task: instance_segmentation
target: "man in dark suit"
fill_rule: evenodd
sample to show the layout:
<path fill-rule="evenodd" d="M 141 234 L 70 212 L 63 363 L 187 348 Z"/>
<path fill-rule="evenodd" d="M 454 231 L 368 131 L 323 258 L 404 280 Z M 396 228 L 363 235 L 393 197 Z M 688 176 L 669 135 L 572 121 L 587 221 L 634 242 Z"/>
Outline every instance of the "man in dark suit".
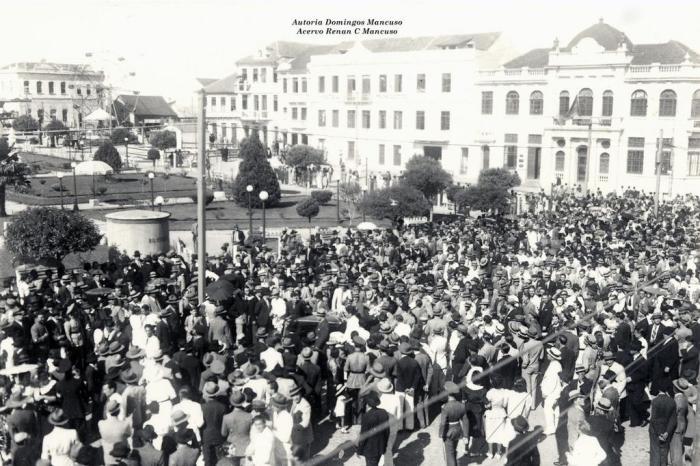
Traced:
<path fill-rule="evenodd" d="M 509 442 L 506 460 L 506 466 L 540 466 L 540 457 L 537 445 L 539 440 L 539 433 L 535 431 L 530 431 L 528 422 L 523 416 L 518 416 L 511 421 L 516 434 L 515 438 Z"/>
<path fill-rule="evenodd" d="M 551 301 L 551 295 L 546 289 L 542 295 L 537 317 L 537 320 L 542 330 L 543 336 L 549 333 L 553 318 L 553 305 Z"/>
<path fill-rule="evenodd" d="M 322 387 L 321 368 L 312 361 L 315 352 L 309 347 L 305 347 L 301 352 L 301 356 L 303 360 L 299 367 L 311 391 L 306 394 L 312 408 L 312 413 L 316 414 L 320 414 L 321 408 L 321 397 Z"/>
<path fill-rule="evenodd" d="M 163 452 L 157 449 L 152 445 L 152 441 L 158 436 L 151 425 L 146 425 L 144 429 L 136 431 L 135 438 L 139 440 L 142 446 L 133 448 L 138 452 L 141 466 L 163 466 L 166 464 Z"/>
<path fill-rule="evenodd" d="M 649 424 L 650 446 L 650 466 L 666 466 L 668 461 L 669 447 L 677 422 L 676 405 L 673 399 L 665 389 L 662 389 L 657 397 L 651 402 L 651 414 Z"/>
<path fill-rule="evenodd" d="M 621 318 L 619 324 L 614 333 L 613 339 L 614 343 L 619 350 L 627 350 L 629 346 L 632 341 L 632 330 L 630 325 L 627 320 L 624 319 L 624 313 L 620 313 L 617 318 Z"/>
<path fill-rule="evenodd" d="M 202 409 L 204 424 L 202 431 L 202 455 L 204 460 L 205 466 L 214 466 L 218 460 L 217 455 L 217 449 L 224 441 L 221 430 L 223 418 L 227 410 L 226 406 L 220 399 L 219 387 L 216 382 L 210 381 L 204 384 Z"/>
<path fill-rule="evenodd" d="M 315 347 L 320 350 L 325 349 L 325 346 L 329 338 L 330 332 L 329 323 L 326 317 L 325 311 L 322 307 L 317 310 L 317 315 L 322 318 L 317 325 L 316 332 L 316 336 Z"/>
<path fill-rule="evenodd" d="M 256 334 L 258 328 L 263 328 L 266 330 L 270 330 L 271 325 L 270 312 L 269 290 L 260 289 L 255 292 L 257 300 L 254 304 L 253 316 L 254 324 L 253 334 Z"/>
<path fill-rule="evenodd" d="M 650 394 L 655 395 L 661 391 L 672 392 L 672 381 L 678 378 L 680 360 L 678 343 L 673 334 L 673 328 L 662 326 L 662 330 L 658 331 L 666 337 L 654 346 L 650 346 L 647 355 L 647 357 L 651 363 L 651 381 Z"/>
<path fill-rule="evenodd" d="M 627 382 L 626 389 L 627 395 L 626 400 L 628 407 L 628 413 L 630 421 L 630 427 L 636 427 L 642 425 L 647 422 L 647 417 L 645 388 L 649 379 L 649 365 L 647 360 L 641 353 L 642 346 L 639 340 L 634 340 L 630 346 L 630 352 L 632 356 L 632 362 L 626 368 Z"/>
<path fill-rule="evenodd" d="M 647 340 L 649 344 L 650 349 L 655 345 L 659 343 L 663 340 L 664 336 L 664 327 L 661 323 L 662 316 L 660 312 L 657 311 L 653 313 L 651 325 L 649 327 Z"/>
<path fill-rule="evenodd" d="M 361 423 L 360 436 L 357 449 L 357 455 L 365 457 L 366 466 L 378 466 L 380 458 L 386 451 L 389 438 L 389 427 L 388 429 L 389 415 L 385 410 L 378 408 L 380 403 L 379 396 L 373 391 L 367 394 L 364 399 L 366 403 L 370 408 L 362 417 Z"/>

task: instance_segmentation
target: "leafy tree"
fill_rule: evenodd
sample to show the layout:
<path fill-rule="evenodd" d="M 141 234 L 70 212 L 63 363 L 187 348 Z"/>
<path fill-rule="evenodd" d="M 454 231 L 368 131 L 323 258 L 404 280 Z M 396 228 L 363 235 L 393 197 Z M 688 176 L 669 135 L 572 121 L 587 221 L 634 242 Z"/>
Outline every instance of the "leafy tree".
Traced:
<path fill-rule="evenodd" d="M 166 130 L 151 133 L 149 139 L 149 143 L 154 147 L 161 150 L 166 150 L 171 148 L 175 148 L 177 144 L 177 138 L 175 132 Z"/>
<path fill-rule="evenodd" d="M 279 182 L 275 173 L 267 159 L 266 150 L 257 136 L 254 132 L 251 137 L 243 139 L 240 144 L 240 154 L 241 160 L 237 177 L 234 181 L 232 189 L 233 199 L 238 205 L 248 207 L 248 194 L 245 188 L 250 184 L 253 188 L 251 195 L 251 206 L 257 208 L 262 207 L 262 202 L 259 198 L 259 193 L 264 190 L 269 194 L 265 205 L 269 207 L 277 205 L 281 197 L 281 192 Z"/>
<path fill-rule="evenodd" d="M 361 201 L 359 207 L 362 212 L 368 216 L 379 219 L 388 218 L 392 220 L 399 217 L 423 216 L 431 209 L 431 204 L 425 197 L 422 192 L 408 185 L 403 184 L 379 190 L 368 193 Z"/>
<path fill-rule="evenodd" d="M 122 164 L 121 156 L 118 151 L 111 142 L 103 142 L 98 148 L 95 152 L 93 156 L 93 160 L 97 161 L 101 161 L 107 164 L 117 173 L 121 170 Z"/>
<path fill-rule="evenodd" d="M 520 179 L 517 173 L 501 168 L 494 168 L 482 171 L 478 179 L 477 184 L 460 190 L 455 192 L 452 199 L 460 209 L 467 206 L 471 209 L 485 211 L 489 210 L 503 212 L 507 211 L 511 198 L 510 190 L 520 184 Z"/>
<path fill-rule="evenodd" d="M 161 155 L 159 150 L 155 148 L 152 148 L 148 150 L 147 155 L 147 159 L 152 161 L 153 165 L 154 170 L 156 161 L 160 159 Z"/>
<path fill-rule="evenodd" d="M 6 245 L 16 258 L 40 260 L 54 260 L 59 262 L 67 255 L 71 253 L 84 252 L 92 250 L 99 244 L 102 237 L 96 224 L 91 220 L 76 212 L 48 207 L 36 207 L 20 212 L 12 223 L 8 226 L 6 234 Z"/>
<path fill-rule="evenodd" d="M 315 190 L 311 192 L 311 197 L 317 201 L 321 205 L 328 203 L 331 199 L 333 195 L 333 192 L 328 190 Z"/>
<path fill-rule="evenodd" d="M 357 213 L 359 204 L 362 198 L 362 189 L 359 183 L 352 181 L 340 182 L 339 189 L 340 200 L 346 203 L 347 207 L 344 209 L 345 215 L 351 224 Z"/>
<path fill-rule="evenodd" d="M 56 119 L 52 119 L 49 123 L 44 126 L 44 130 L 49 131 L 50 143 L 50 147 L 56 147 L 56 141 L 58 137 L 67 135 L 68 129 L 61 121 Z"/>
<path fill-rule="evenodd" d="M 312 218 L 317 216 L 320 211 L 320 204 L 312 197 L 308 198 L 296 204 L 296 210 L 299 216 L 307 218 L 310 224 Z"/>
<path fill-rule="evenodd" d="M 420 191 L 428 199 L 432 199 L 438 194 L 447 188 L 452 183 L 452 175 L 445 171 L 435 159 L 429 157 L 416 155 L 407 162 L 403 177 L 403 183 Z"/>
<path fill-rule="evenodd" d="M 137 136 L 131 132 L 128 128 L 120 127 L 112 130 L 110 137 L 112 144 L 116 146 L 121 145 L 125 145 L 125 139 L 128 139 L 129 144 L 135 143 L 139 142 Z"/>
<path fill-rule="evenodd" d="M 291 147 L 288 151 L 285 157 L 285 161 L 289 166 L 297 168 L 305 168 L 312 164 L 317 165 L 324 163 L 324 158 L 323 153 L 321 150 L 302 144 L 298 144 Z"/>
<path fill-rule="evenodd" d="M 27 188 L 30 186 L 29 175 L 32 173 L 27 164 L 18 161 L 17 153 L 9 146 L 6 138 L 0 138 L 0 217 L 7 217 L 6 206 L 6 190 L 7 186 L 12 186 L 16 188 Z"/>
<path fill-rule="evenodd" d="M 205 197 L 204 201 L 205 205 L 206 206 L 213 202 L 215 196 L 214 195 L 213 191 L 209 190 L 205 190 Z M 195 192 L 190 198 L 195 203 L 199 202 L 198 201 L 198 193 L 196 189 Z"/>
<path fill-rule="evenodd" d="M 520 185 L 521 181 L 517 172 L 512 171 L 502 168 L 492 168 L 481 171 L 477 184 L 485 188 L 488 187 L 493 187 L 507 190 Z"/>
<path fill-rule="evenodd" d="M 40 125 L 38 121 L 29 115 L 21 115 L 13 120 L 12 126 L 15 130 L 24 132 L 29 131 L 36 131 L 39 129 Z"/>

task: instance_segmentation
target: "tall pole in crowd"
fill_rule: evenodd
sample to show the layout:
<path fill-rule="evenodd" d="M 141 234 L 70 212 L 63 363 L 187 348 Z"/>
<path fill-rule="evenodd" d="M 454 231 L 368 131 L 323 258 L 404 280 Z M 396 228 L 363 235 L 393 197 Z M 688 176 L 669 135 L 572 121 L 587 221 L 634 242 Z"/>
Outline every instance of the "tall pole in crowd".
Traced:
<path fill-rule="evenodd" d="M 198 122 L 197 130 L 198 134 L 198 155 L 197 159 L 199 174 L 198 172 L 197 185 L 197 258 L 199 268 L 197 284 L 199 304 L 204 303 L 205 293 L 206 244 L 206 227 L 205 204 L 206 150 L 205 146 L 206 142 L 206 132 L 205 103 L 206 95 L 203 88 L 199 93 Z"/>
<path fill-rule="evenodd" d="M 658 212 L 660 199 L 661 173 L 661 169 L 663 149 L 663 129 L 661 129 L 659 133 L 659 137 L 657 141 L 657 146 L 655 166 L 656 172 L 656 185 L 654 201 L 654 215 L 658 217 Z"/>

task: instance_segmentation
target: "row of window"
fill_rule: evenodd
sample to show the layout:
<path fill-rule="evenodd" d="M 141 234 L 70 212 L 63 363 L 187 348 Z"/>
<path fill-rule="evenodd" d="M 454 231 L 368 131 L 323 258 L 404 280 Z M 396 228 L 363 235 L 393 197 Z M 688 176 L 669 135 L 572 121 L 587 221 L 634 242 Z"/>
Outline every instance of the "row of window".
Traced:
<path fill-rule="evenodd" d="M 61 120 L 64 124 L 68 122 L 68 109 L 64 107 L 61 111 Z M 44 109 L 37 109 L 37 115 L 36 117 L 38 121 L 44 121 L 46 114 Z M 57 109 L 50 108 L 49 111 L 49 118 L 54 121 L 57 117 Z M 31 109 L 27 108 L 27 116 L 32 116 Z"/>
<path fill-rule="evenodd" d="M 307 93 L 307 82 L 306 78 L 291 78 L 291 93 Z M 390 77 L 385 74 L 378 76 L 377 87 L 379 93 L 384 93 L 389 92 L 389 87 Z M 368 75 L 361 75 L 359 79 L 361 86 L 361 93 L 366 94 L 371 93 L 372 87 L 372 78 Z M 451 92 L 452 86 L 451 73 L 442 73 L 441 80 L 441 91 L 447 93 Z M 425 92 L 427 84 L 426 74 L 421 73 L 416 75 L 416 92 Z M 357 91 L 357 83 L 358 79 L 354 76 L 345 76 L 346 90 L 349 94 Z M 393 93 L 399 93 L 403 92 L 403 74 L 395 74 L 393 77 Z M 340 88 L 340 77 L 336 75 L 330 77 L 330 93 L 338 93 Z M 319 76 L 317 79 L 317 93 L 327 93 L 326 76 Z M 288 92 L 288 88 L 287 77 L 282 80 L 284 94 Z"/>
<path fill-rule="evenodd" d="M 449 130 L 451 124 L 450 111 L 440 111 L 440 130 Z M 346 122 L 347 128 L 356 128 L 357 118 L 357 114 L 356 110 L 347 110 L 346 115 Z M 398 130 L 403 129 L 403 111 L 393 111 L 393 129 Z M 368 110 L 361 110 L 361 128 L 366 129 L 371 129 L 371 112 Z M 424 130 L 426 118 L 425 111 L 416 111 L 416 130 Z M 387 129 L 387 111 L 381 109 L 378 113 L 378 119 L 377 128 L 382 129 Z M 318 110 L 318 127 L 327 127 L 327 114 L 326 110 Z M 331 127 L 339 127 L 339 122 L 340 110 L 331 110 Z"/>
<path fill-rule="evenodd" d="M 253 110 L 258 111 L 258 110 L 267 111 L 268 109 L 268 95 L 256 95 L 250 96 L 246 94 L 241 94 L 241 110 L 248 110 L 249 106 L 249 99 L 252 98 Z M 229 97 L 222 96 L 218 97 L 212 96 L 209 100 L 212 108 L 216 107 L 218 102 L 219 107 L 222 111 L 228 108 L 231 111 L 235 111 L 237 107 L 236 98 L 235 96 L 229 98 Z M 273 111 L 278 112 L 278 99 L 277 95 L 273 95 Z M 227 106 L 227 102 L 230 104 Z"/>
<path fill-rule="evenodd" d="M 588 117 L 593 115 L 594 94 L 591 89 L 586 88 L 580 90 L 571 103 L 569 91 L 561 91 L 559 98 L 559 109 L 558 113 L 560 116 L 575 117 L 579 116 Z M 677 103 L 677 94 L 672 90 L 664 90 L 659 97 L 659 117 L 676 117 Z M 648 98 L 646 91 L 640 89 L 633 92 L 630 99 L 630 116 L 647 116 Z M 544 111 L 544 100 L 542 91 L 533 91 L 529 98 L 529 115 L 542 115 Z M 517 91 L 511 91 L 506 94 L 505 105 L 505 113 L 509 115 L 518 115 L 520 111 L 520 97 Z M 602 96 L 601 116 L 606 117 L 612 116 L 613 108 L 613 91 L 605 90 Z M 482 91 L 481 113 L 485 115 L 493 114 L 493 91 Z M 696 90 L 691 101 L 691 117 L 700 117 L 700 90 Z"/>
<path fill-rule="evenodd" d="M 49 95 L 56 95 L 55 81 L 48 81 L 47 84 L 48 89 L 47 91 Z M 36 87 L 36 94 L 40 95 L 44 93 L 44 81 L 36 81 L 35 85 Z M 67 83 L 63 81 L 59 83 L 59 92 L 62 96 L 67 94 Z M 31 94 L 31 90 L 30 81 L 24 81 L 23 85 L 25 94 Z M 90 85 L 85 85 L 85 94 L 90 97 L 91 94 L 91 89 Z M 77 95 L 82 95 L 82 88 L 77 86 L 75 87 Z"/>
<path fill-rule="evenodd" d="M 393 166 L 401 166 L 402 162 L 401 145 L 394 145 L 389 147 L 392 149 L 392 162 Z M 387 148 L 385 144 L 378 144 L 378 165 L 388 165 L 386 158 L 386 152 Z M 356 149 L 354 141 L 347 141 L 347 160 L 351 161 L 355 160 L 356 154 Z"/>
<path fill-rule="evenodd" d="M 256 82 L 267 83 L 267 68 L 263 67 L 261 68 L 251 68 L 252 78 L 252 82 Z M 248 80 L 248 68 L 241 68 L 241 80 L 246 81 Z M 272 82 L 277 83 L 277 73 L 273 68 L 272 73 Z"/>

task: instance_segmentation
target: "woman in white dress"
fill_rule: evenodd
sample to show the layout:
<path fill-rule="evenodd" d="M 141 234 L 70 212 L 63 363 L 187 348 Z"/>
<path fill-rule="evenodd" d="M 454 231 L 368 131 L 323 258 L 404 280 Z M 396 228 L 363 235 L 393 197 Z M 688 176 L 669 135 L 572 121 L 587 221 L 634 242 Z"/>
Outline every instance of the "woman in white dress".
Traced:
<path fill-rule="evenodd" d="M 515 438 L 516 434 L 513 425 L 510 421 L 521 415 L 527 420 L 532 407 L 532 397 L 527 391 L 526 381 L 521 377 L 517 377 L 514 381 L 513 390 L 507 390 L 507 405 L 506 409 L 507 413 L 506 430 L 507 430 L 506 437 L 507 440 L 506 445 Z"/>
<path fill-rule="evenodd" d="M 488 454 L 489 458 L 493 458 L 500 459 L 505 451 L 505 448 L 508 443 L 507 414 L 508 390 L 503 389 L 503 379 L 499 374 L 494 374 L 491 379 L 491 388 L 486 394 L 487 404 L 487 408 L 484 414 L 484 420 L 485 438 L 488 445 Z"/>

